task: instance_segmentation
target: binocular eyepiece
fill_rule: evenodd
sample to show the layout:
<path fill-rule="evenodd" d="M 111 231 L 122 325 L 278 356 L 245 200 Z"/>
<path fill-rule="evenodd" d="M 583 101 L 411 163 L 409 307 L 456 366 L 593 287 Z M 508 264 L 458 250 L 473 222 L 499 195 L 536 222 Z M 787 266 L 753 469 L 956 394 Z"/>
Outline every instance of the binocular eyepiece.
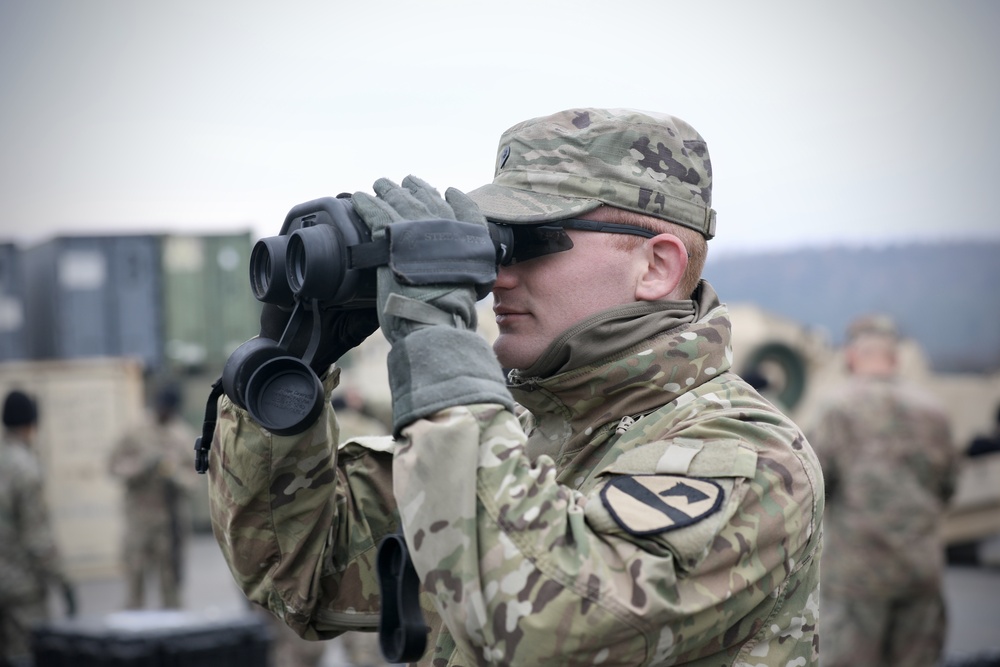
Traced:
<path fill-rule="evenodd" d="M 280 341 L 257 337 L 243 344 L 230 357 L 223 371 L 223 387 L 227 395 L 267 430 L 279 435 L 292 435 L 306 430 L 322 412 L 323 390 L 315 371 L 310 367 L 321 341 L 320 312 L 325 309 L 375 309 L 377 292 L 376 267 L 389 264 L 399 279 L 417 284 L 449 283 L 478 285 L 480 299 L 486 294 L 495 278 L 496 265 L 511 263 L 515 236 L 510 226 L 488 223 L 485 231 L 480 225 L 444 220 L 421 221 L 386 230 L 386 239 L 373 243 L 369 227 L 356 215 L 349 195 L 317 199 L 291 208 L 278 235 L 258 240 L 251 253 L 249 271 L 250 283 L 255 299 L 291 313 Z M 312 328 L 306 349 L 291 349 L 291 341 L 303 324 Z M 421 270 L 406 273 L 417 265 Z"/>

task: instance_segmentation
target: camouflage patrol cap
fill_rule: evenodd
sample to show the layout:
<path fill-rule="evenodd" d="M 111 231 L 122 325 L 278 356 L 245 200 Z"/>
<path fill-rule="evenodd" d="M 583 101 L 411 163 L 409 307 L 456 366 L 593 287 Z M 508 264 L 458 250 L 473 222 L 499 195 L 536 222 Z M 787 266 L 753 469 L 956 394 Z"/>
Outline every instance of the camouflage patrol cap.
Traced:
<path fill-rule="evenodd" d="M 899 333 L 895 323 L 890 316 L 883 314 L 867 314 L 857 318 L 850 323 L 847 330 L 847 341 L 851 342 L 863 336 L 870 335 L 880 336 L 894 340 L 898 339 Z"/>
<path fill-rule="evenodd" d="M 687 122 L 668 115 L 624 109 L 581 108 L 563 111 L 549 116 L 527 120 L 508 129 L 500 138 L 494 181 L 469 193 L 487 218 L 497 222 L 535 224 L 578 216 L 604 205 L 653 216 L 697 230 L 709 239 L 715 235 L 715 212 L 711 207 L 712 170 L 706 142 Z"/>

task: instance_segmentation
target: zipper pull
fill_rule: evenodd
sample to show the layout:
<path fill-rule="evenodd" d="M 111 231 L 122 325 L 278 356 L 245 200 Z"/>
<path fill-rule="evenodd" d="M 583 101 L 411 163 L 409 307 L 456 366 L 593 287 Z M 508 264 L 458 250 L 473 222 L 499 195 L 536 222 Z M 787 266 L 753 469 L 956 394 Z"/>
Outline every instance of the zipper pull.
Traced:
<path fill-rule="evenodd" d="M 627 432 L 632 426 L 637 421 L 630 416 L 624 416 L 620 421 L 616 429 L 616 435 L 621 435 Z"/>

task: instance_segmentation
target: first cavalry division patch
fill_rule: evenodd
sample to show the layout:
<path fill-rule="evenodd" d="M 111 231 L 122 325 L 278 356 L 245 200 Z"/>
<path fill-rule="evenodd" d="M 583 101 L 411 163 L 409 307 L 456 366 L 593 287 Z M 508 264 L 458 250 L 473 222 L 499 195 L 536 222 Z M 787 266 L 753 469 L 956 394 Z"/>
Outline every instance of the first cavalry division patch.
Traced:
<path fill-rule="evenodd" d="M 638 536 L 657 534 L 691 525 L 711 515 L 721 507 L 723 496 L 722 488 L 713 480 L 666 475 L 645 475 L 631 476 L 617 476 L 605 485 L 600 494 L 603 503 L 617 523 L 628 533 Z"/>

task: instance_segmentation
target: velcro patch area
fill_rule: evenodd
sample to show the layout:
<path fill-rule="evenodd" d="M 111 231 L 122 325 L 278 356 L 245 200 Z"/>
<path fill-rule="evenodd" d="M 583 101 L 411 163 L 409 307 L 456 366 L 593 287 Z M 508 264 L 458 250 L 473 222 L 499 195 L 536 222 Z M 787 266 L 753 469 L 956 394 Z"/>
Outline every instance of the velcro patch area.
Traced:
<path fill-rule="evenodd" d="M 712 480 L 671 475 L 619 475 L 610 480 L 600 492 L 602 502 L 616 522 L 628 533 L 639 536 L 656 534 L 689 526 L 711 515 L 720 509 L 724 495 L 721 486 Z"/>

